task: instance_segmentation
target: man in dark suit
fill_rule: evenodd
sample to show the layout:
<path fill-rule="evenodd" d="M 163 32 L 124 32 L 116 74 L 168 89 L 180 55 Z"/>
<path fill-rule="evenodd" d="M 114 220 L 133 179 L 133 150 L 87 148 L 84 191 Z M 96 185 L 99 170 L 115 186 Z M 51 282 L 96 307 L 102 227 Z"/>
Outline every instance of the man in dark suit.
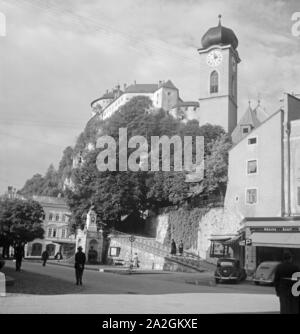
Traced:
<path fill-rule="evenodd" d="M 292 287 L 294 283 L 292 280 L 292 275 L 296 272 L 300 272 L 299 267 L 292 263 L 292 257 L 291 252 L 285 251 L 283 257 L 283 262 L 278 265 L 276 269 L 275 274 L 274 282 L 276 293 L 280 300 L 280 314 L 297 314 L 299 311 L 299 303 L 297 297 L 293 296 L 292 291 Z"/>
<path fill-rule="evenodd" d="M 21 271 L 22 260 L 24 256 L 24 248 L 23 244 L 19 243 L 14 248 L 14 252 L 16 263 L 16 271 Z"/>
<path fill-rule="evenodd" d="M 82 248 L 80 245 L 77 249 L 78 251 L 75 255 L 75 267 L 76 281 L 76 285 L 82 285 L 82 279 L 84 268 L 85 263 L 86 261 L 86 257 L 84 253 L 82 252 Z"/>

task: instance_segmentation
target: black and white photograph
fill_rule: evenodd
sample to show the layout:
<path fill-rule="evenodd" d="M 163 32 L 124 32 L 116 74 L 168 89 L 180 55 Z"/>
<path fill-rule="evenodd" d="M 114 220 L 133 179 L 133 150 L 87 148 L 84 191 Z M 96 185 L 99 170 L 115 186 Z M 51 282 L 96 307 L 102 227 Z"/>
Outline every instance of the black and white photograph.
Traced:
<path fill-rule="evenodd" d="M 200 329 L 203 315 L 248 314 L 300 314 L 300 1 L 291 0 L 0 0 L 0 315 L 40 314 L 98 315 L 97 329 L 122 329 L 132 332 L 138 329 Z"/>

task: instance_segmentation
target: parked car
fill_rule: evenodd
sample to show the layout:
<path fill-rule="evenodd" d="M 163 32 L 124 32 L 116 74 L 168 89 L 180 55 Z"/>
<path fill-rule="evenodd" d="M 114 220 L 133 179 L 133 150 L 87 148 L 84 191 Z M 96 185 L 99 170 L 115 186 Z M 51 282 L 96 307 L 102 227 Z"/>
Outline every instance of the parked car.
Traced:
<path fill-rule="evenodd" d="M 280 262 L 276 261 L 267 261 L 259 264 L 253 277 L 253 280 L 256 285 L 263 284 L 273 284 L 274 282 L 275 270 L 277 266 Z"/>
<path fill-rule="evenodd" d="M 215 278 L 215 282 L 218 283 L 224 281 L 230 281 L 236 283 L 245 280 L 247 275 L 246 276 L 246 272 L 240 265 L 240 261 L 234 258 L 222 258 L 218 260 L 217 265 L 214 276 Z"/>

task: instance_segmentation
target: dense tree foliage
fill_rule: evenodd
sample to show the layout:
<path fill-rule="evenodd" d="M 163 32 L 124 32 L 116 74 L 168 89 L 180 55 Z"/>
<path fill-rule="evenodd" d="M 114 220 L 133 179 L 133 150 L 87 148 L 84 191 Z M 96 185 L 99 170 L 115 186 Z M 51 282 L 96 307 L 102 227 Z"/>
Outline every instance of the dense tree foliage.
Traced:
<path fill-rule="evenodd" d="M 75 188 L 66 192 L 66 196 L 75 218 L 76 225 L 81 224 L 85 213 L 93 202 L 99 218 L 109 225 L 120 222 L 123 215 L 141 215 L 145 210 L 150 209 L 155 211 L 163 207 L 183 204 L 190 198 L 199 194 L 186 182 L 186 172 L 177 172 L 173 170 L 166 172 L 154 172 L 150 171 L 146 172 L 119 172 L 117 168 L 116 172 L 99 172 L 96 165 L 96 159 L 100 149 L 85 152 L 84 161 L 79 167 L 74 170 L 73 177 Z M 145 137 L 150 145 L 152 136 L 166 136 L 170 137 L 174 135 L 185 136 L 205 136 L 205 151 L 206 157 L 213 152 L 214 141 L 218 138 L 226 135 L 221 127 L 208 124 L 200 127 L 198 121 L 194 120 L 184 123 L 175 119 L 163 110 L 153 110 L 150 99 L 143 97 L 137 97 L 132 99 L 102 124 L 101 129 L 95 130 L 99 125 L 98 120 L 93 131 L 93 125 L 89 123 L 89 132 L 94 136 L 82 134 L 79 138 L 80 143 L 85 138 L 89 138 L 90 143 L 95 144 L 99 135 L 108 135 L 114 138 L 117 144 L 116 157 L 118 166 L 119 128 L 127 128 L 127 138 L 137 135 Z M 202 185 L 202 191 L 215 191 L 212 185 L 213 179 Z M 128 155 L 135 149 L 128 149 Z M 88 145 L 87 140 L 84 145 Z"/>
<path fill-rule="evenodd" d="M 39 203 L 31 200 L 9 199 L 0 199 L 0 245 L 7 249 L 10 245 L 14 247 L 31 241 L 37 238 L 43 238 L 44 232 L 42 225 L 43 217 L 44 213 L 43 209 Z"/>
<path fill-rule="evenodd" d="M 44 177 L 38 174 L 28 181 L 20 192 L 25 195 L 45 195 L 56 196 L 63 190 L 63 183 L 66 178 L 72 179 L 74 187 L 65 190 L 64 193 L 73 214 L 74 227 L 82 224 L 89 207 L 93 204 L 100 219 L 109 226 L 120 223 L 124 216 L 142 217 L 147 209 L 157 211 L 161 208 L 173 206 L 181 206 L 200 194 L 224 194 L 226 188 L 227 174 L 227 155 L 230 144 L 228 137 L 220 126 L 215 126 L 207 124 L 200 127 L 198 121 L 190 120 L 185 123 L 175 119 L 163 110 L 154 109 L 151 101 L 148 97 L 139 96 L 130 100 L 108 119 L 103 121 L 96 115 L 88 122 L 83 132 L 79 136 L 73 150 L 70 146 L 65 149 L 57 172 L 51 165 Z M 127 135 L 128 139 L 136 135 L 145 137 L 150 147 L 151 136 L 168 136 L 179 135 L 183 140 L 183 136 L 192 136 L 194 141 L 195 136 L 204 136 L 204 148 L 206 165 L 205 178 L 196 188 L 194 184 L 186 183 L 186 172 L 173 170 L 174 161 L 173 156 L 174 151 L 171 146 L 171 171 L 166 172 L 140 171 L 136 172 L 130 171 L 108 171 L 100 172 L 96 167 L 97 156 L 103 149 L 96 148 L 96 143 L 99 136 L 108 135 L 114 138 L 117 144 L 116 151 L 116 166 L 118 167 L 119 153 L 119 128 L 127 128 Z M 73 159 L 79 156 L 83 158 L 76 168 L 72 167 Z M 136 149 L 127 149 L 127 157 Z M 193 145 L 193 157 L 195 157 L 195 145 Z M 150 166 L 151 149 L 148 161 Z"/>

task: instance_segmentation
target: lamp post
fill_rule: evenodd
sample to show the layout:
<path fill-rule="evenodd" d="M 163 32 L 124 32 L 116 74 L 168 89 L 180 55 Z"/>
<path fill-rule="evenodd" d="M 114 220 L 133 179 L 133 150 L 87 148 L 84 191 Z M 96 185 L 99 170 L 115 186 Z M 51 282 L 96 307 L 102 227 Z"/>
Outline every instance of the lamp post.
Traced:
<path fill-rule="evenodd" d="M 133 243 L 135 240 L 135 238 L 132 234 L 129 238 L 129 240 L 131 244 L 131 250 L 130 255 L 131 253 L 130 258 L 130 268 L 129 266 L 130 272 L 131 272 L 133 268 L 133 260 L 132 251 Z"/>

